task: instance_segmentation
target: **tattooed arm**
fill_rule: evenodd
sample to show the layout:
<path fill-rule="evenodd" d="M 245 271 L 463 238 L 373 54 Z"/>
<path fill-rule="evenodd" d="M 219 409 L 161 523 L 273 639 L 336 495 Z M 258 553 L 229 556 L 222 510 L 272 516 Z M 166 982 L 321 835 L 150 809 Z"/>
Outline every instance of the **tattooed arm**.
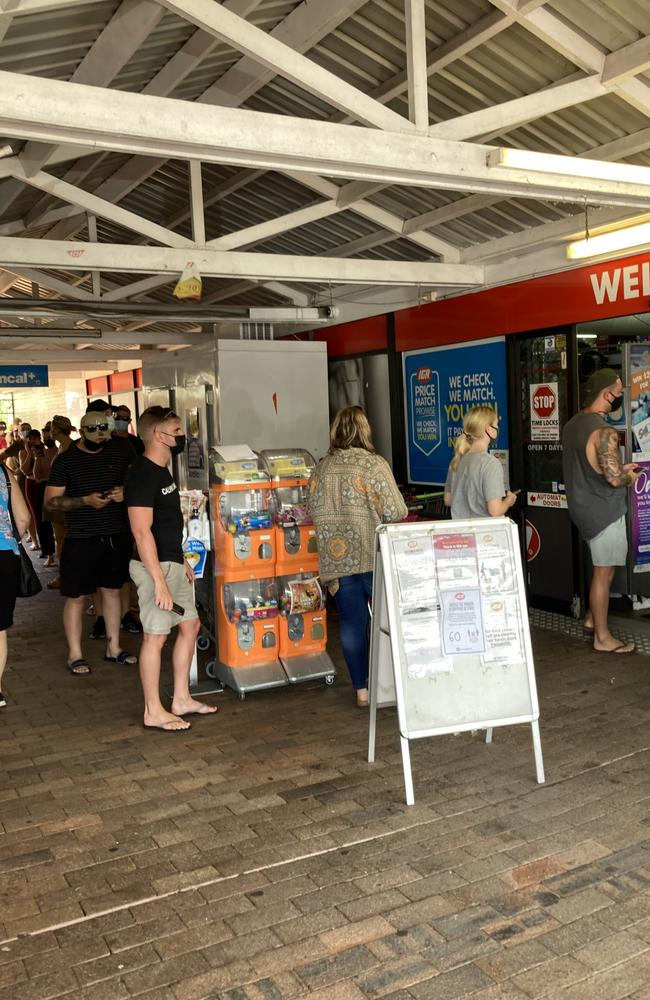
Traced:
<path fill-rule="evenodd" d="M 612 427 L 604 427 L 598 433 L 596 441 L 596 455 L 600 471 L 612 487 L 626 487 L 633 484 L 638 477 L 632 466 L 624 466 L 620 459 L 619 440 L 617 432 Z"/>
<path fill-rule="evenodd" d="M 111 502 L 111 498 L 105 498 L 99 493 L 95 493 L 82 497 L 70 497 L 65 495 L 65 487 L 60 487 L 48 486 L 45 493 L 45 508 L 51 511 L 59 510 L 64 512 L 81 508 L 85 506 L 89 506 L 95 509 L 101 509 Z"/>

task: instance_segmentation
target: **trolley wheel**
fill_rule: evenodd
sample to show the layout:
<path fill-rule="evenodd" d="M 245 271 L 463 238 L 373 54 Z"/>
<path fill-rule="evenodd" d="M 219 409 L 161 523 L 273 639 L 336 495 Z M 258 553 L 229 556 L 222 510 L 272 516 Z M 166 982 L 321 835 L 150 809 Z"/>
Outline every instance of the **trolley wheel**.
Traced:
<path fill-rule="evenodd" d="M 212 680 L 216 679 L 216 659 L 211 659 L 206 663 L 205 668 L 206 675 Z"/>
<path fill-rule="evenodd" d="M 196 641 L 196 646 L 199 651 L 203 652 L 207 651 L 210 647 L 211 641 L 208 635 L 204 633 L 200 633 Z"/>
<path fill-rule="evenodd" d="M 335 675 L 331 674 L 327 674 L 329 675 L 325 675 L 324 681 L 325 681 L 326 686 L 330 686 L 334 684 L 335 679 Z"/>

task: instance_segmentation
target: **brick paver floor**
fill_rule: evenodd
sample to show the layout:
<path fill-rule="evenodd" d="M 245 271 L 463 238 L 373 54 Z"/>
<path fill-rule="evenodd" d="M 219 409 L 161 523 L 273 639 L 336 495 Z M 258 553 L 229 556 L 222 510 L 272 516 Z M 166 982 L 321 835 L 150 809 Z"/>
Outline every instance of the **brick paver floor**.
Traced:
<path fill-rule="evenodd" d="M 332 688 L 316 684 L 249 696 L 242 704 L 230 691 L 212 698 L 220 708 L 217 718 L 198 719 L 188 735 L 143 732 L 136 671 L 102 662 L 103 644 L 86 642 L 93 677 L 65 674 L 59 596 L 47 592 L 20 604 L 6 686 L 10 702 L 0 713 L 0 1000 L 121 1000 L 135 996 L 160 1000 L 273 1000 L 306 996 L 315 1000 L 355 1000 L 359 998 L 513 1000 L 647 1000 L 650 996 L 650 676 L 648 657 L 598 656 L 580 641 L 544 631 L 534 635 L 547 785 L 536 786 L 528 727 L 497 730 L 491 747 L 478 734 L 418 741 L 412 747 L 417 805 L 405 807 L 395 712 L 381 713 L 376 764 L 366 764 L 367 715 L 355 708 L 345 676 Z"/>

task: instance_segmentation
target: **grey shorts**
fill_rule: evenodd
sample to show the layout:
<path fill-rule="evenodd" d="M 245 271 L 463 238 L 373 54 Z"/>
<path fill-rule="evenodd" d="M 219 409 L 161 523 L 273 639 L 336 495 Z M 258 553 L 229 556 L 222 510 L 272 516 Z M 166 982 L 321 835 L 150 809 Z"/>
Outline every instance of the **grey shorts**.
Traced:
<path fill-rule="evenodd" d="M 185 608 L 185 614 L 181 617 L 173 612 L 160 609 L 155 603 L 155 588 L 153 579 L 149 572 L 139 560 L 131 560 L 129 566 L 130 576 L 137 588 L 140 617 L 144 633 L 155 635 L 168 635 L 172 628 L 184 621 L 198 619 L 198 614 L 194 599 L 193 586 L 187 579 L 184 565 L 173 562 L 161 562 L 161 567 L 174 602 Z"/>
<path fill-rule="evenodd" d="M 626 523 L 625 514 L 608 526 L 596 536 L 588 541 L 593 566 L 611 567 L 625 565 L 628 549 Z"/>

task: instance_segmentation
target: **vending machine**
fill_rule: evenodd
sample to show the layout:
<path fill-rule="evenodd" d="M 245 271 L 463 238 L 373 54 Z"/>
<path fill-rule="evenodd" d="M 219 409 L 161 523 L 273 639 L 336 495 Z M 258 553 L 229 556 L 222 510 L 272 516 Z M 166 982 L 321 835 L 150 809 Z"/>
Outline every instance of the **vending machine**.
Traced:
<path fill-rule="evenodd" d="M 214 547 L 215 597 L 215 615 L 217 626 L 218 655 L 214 670 L 217 677 L 244 697 L 247 691 L 287 685 L 287 677 L 279 658 L 279 604 L 275 573 L 275 545 L 272 490 L 269 477 L 260 466 L 257 456 L 246 446 L 223 447 L 211 455 L 210 464 L 211 485 L 210 489 Z"/>
<path fill-rule="evenodd" d="M 318 577 L 319 568 L 315 529 L 307 505 L 309 480 L 315 466 L 314 458 L 304 449 L 268 450 L 260 452 L 261 463 L 273 486 L 276 566 L 280 611 L 279 630 L 279 657 L 289 681 L 293 683 L 322 677 L 328 685 L 332 683 L 336 673 L 334 665 L 326 651 L 327 635 L 325 600 Z"/>

